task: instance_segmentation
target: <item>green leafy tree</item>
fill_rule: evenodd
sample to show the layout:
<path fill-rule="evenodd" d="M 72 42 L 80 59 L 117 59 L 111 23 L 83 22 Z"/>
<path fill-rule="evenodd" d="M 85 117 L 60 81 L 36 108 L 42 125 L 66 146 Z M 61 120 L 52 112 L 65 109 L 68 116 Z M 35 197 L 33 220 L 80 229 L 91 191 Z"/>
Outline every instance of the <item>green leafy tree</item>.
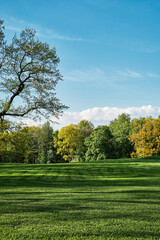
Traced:
<path fill-rule="evenodd" d="M 87 137 L 93 132 L 94 128 L 93 122 L 92 124 L 90 121 L 85 120 L 81 120 L 77 125 L 78 130 L 79 128 L 80 133 L 84 135 L 86 137 Z"/>
<path fill-rule="evenodd" d="M 50 152 L 49 155 L 51 159 L 51 152 L 52 152 L 54 147 L 53 144 L 53 131 L 52 127 L 51 127 L 49 122 L 47 121 L 42 127 L 40 131 L 39 145 L 40 157 L 40 163 L 47 163 L 48 161 L 48 152 Z"/>
<path fill-rule="evenodd" d="M 0 135 L 0 162 L 7 162 L 7 154 L 8 156 L 7 152 L 8 148 L 7 150 L 7 146 L 9 142 L 9 134 L 5 131 L 2 132 L 1 130 Z"/>
<path fill-rule="evenodd" d="M 119 115 L 118 119 L 114 119 L 114 120 L 110 122 L 109 128 L 112 134 L 113 134 L 114 140 L 114 153 L 116 158 L 121 157 L 129 157 L 133 149 L 132 150 L 132 146 L 129 140 L 130 134 L 131 125 L 130 124 L 130 117 L 128 114 L 122 113 L 124 114 Z"/>
<path fill-rule="evenodd" d="M 13 130 L 0 132 L 0 149 L 1 161 L 6 162 L 22 162 L 20 163 L 28 162 L 28 156 L 29 144 L 29 140 L 27 136 L 28 132 L 28 128 L 27 127 L 23 127 L 19 125 L 20 126 L 15 126 L 15 128 Z"/>
<path fill-rule="evenodd" d="M 77 128 L 81 134 L 82 136 L 82 140 L 77 149 L 77 157 L 80 161 L 82 161 L 80 160 L 85 161 L 85 154 L 87 150 L 87 148 L 84 142 L 86 137 L 90 136 L 90 135 L 93 131 L 94 130 L 94 126 L 91 122 L 86 120 L 84 120 L 80 121 L 77 125 Z"/>
<path fill-rule="evenodd" d="M 108 126 L 100 126 L 94 130 L 91 134 L 90 136 L 85 139 L 85 144 L 87 148 L 86 154 L 85 155 L 86 161 L 97 160 L 101 160 L 111 158 L 113 153 L 113 137 Z"/>
<path fill-rule="evenodd" d="M 28 146 L 29 144 L 28 157 L 28 163 L 37 163 L 39 162 L 39 158 L 40 152 L 39 154 L 40 150 L 39 152 L 40 144 L 40 133 L 41 129 L 39 127 L 31 126 L 33 127 L 28 127 L 28 134 L 27 136 L 29 140 Z"/>
<path fill-rule="evenodd" d="M 5 162 L 9 161 L 7 160 L 8 156 L 8 147 L 10 144 L 10 140 L 9 133 L 11 130 L 11 122 L 5 120 L 2 122 L 0 122 L 0 160 L 1 162 Z"/>
<path fill-rule="evenodd" d="M 0 132 L 9 131 L 10 128 L 11 130 L 11 122 L 10 122 L 6 120 L 2 121 L 4 122 L 0 122 Z"/>
<path fill-rule="evenodd" d="M 131 125 L 130 130 L 130 135 L 135 134 L 133 133 L 137 133 L 142 129 L 144 122 L 145 124 L 145 119 L 146 118 L 142 117 L 138 119 L 136 118 L 132 119 L 130 125 Z"/>
<path fill-rule="evenodd" d="M 22 127 L 21 125 L 17 125 L 19 126 L 16 126 L 15 130 L 11 132 L 9 132 L 8 152 L 10 153 L 10 156 L 7 157 L 13 162 L 18 162 L 22 163 L 26 162 L 27 164 L 28 160 L 29 143 L 28 134 L 28 127 Z"/>
<path fill-rule="evenodd" d="M 59 62 L 59 58 L 57 57 L 55 48 L 50 48 L 49 44 L 40 41 L 35 37 L 36 31 L 31 29 L 26 29 L 22 31 L 19 37 L 15 35 L 12 40 L 11 44 L 5 44 L 4 48 L 2 43 L 4 39 L 3 31 L 3 23 L 1 20 L 0 25 L 0 43 L 1 41 L 0 50 L 0 90 L 4 95 L 3 99 L 1 93 L 0 98 L 0 120 L 2 121 L 5 116 L 23 117 L 24 116 L 29 115 L 33 117 L 40 118 L 41 115 L 48 119 L 51 114 L 57 117 L 66 107 L 66 106 L 60 103 L 59 99 L 56 98 L 56 93 L 55 89 L 58 81 L 62 79 L 61 75 L 58 71 L 57 66 Z"/>

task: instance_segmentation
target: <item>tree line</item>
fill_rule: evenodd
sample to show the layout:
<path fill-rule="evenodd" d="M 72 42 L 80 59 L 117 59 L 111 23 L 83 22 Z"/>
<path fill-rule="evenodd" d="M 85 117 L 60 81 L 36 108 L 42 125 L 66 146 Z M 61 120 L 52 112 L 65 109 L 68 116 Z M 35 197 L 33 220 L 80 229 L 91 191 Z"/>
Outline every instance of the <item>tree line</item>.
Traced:
<path fill-rule="evenodd" d="M 53 129 L 48 121 L 41 127 L 32 126 L 32 127 L 25 126 L 21 124 L 15 125 L 7 121 L 3 121 L 0 126 L 0 162 L 7 162 L 32 163 L 50 163 L 78 161 L 87 161 L 100 160 L 112 158 L 136 157 L 141 158 L 160 154 L 160 118 L 155 119 L 151 117 L 135 119 L 131 119 L 129 115 L 122 113 L 118 118 L 111 121 L 109 125 L 105 125 L 94 128 L 94 125 L 90 122 L 86 120 L 82 120 L 77 124 L 72 124 L 55 131 Z"/>

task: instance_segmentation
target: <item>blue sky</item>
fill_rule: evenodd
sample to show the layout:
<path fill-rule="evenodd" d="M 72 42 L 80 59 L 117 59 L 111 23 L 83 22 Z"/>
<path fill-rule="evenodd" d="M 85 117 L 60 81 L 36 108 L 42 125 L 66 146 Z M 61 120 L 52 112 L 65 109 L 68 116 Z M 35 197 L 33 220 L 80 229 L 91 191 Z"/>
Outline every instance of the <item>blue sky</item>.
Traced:
<path fill-rule="evenodd" d="M 101 123 L 105 123 L 113 118 L 115 111 L 119 113 L 132 109 L 134 113 L 129 112 L 132 116 L 151 115 L 156 116 L 160 114 L 159 110 L 160 96 L 159 92 L 160 86 L 160 0 L 136 0 L 132 1 L 126 0 L 43 0 L 13 0 L 1 1 L 0 16 L 5 22 L 6 29 L 5 31 L 6 37 L 9 41 L 14 33 L 20 31 L 26 27 L 36 28 L 39 39 L 48 42 L 51 46 L 55 46 L 60 60 L 59 68 L 64 80 L 57 85 L 57 95 L 61 101 L 70 107 L 65 116 L 69 113 L 70 117 L 62 119 L 61 126 L 71 121 L 76 122 L 83 117 L 87 118 L 96 124 Z M 105 110 L 99 119 L 95 119 L 100 110 Z M 93 109 L 98 109 L 93 117 Z M 87 110 L 88 115 L 82 115 Z"/>

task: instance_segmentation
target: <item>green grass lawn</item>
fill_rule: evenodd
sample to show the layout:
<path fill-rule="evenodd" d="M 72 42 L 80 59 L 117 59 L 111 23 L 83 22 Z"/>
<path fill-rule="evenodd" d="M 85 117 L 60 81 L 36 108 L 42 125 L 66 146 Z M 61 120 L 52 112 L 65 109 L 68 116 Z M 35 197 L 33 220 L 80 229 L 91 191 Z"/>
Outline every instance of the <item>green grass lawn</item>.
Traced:
<path fill-rule="evenodd" d="M 140 160 L 126 159 L 99 161 L 100 162 L 80 163 L 38 165 L 16 164 L 0 164 L 0 239 L 22 239 L 92 239 L 160 239 L 160 157 Z"/>

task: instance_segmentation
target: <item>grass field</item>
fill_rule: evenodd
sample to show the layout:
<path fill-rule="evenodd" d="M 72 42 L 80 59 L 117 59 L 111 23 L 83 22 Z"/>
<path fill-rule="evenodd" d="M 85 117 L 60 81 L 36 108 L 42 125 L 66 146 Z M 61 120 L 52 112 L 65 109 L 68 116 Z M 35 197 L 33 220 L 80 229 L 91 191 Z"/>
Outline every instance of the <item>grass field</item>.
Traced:
<path fill-rule="evenodd" d="M 62 164 L 42 165 L 12 164 L 0 164 L 0 239 L 22 239 L 97 239 L 160 239 L 160 158 L 155 158 L 151 159 L 136 160 L 130 159 L 108 160 L 100 162 Z"/>

